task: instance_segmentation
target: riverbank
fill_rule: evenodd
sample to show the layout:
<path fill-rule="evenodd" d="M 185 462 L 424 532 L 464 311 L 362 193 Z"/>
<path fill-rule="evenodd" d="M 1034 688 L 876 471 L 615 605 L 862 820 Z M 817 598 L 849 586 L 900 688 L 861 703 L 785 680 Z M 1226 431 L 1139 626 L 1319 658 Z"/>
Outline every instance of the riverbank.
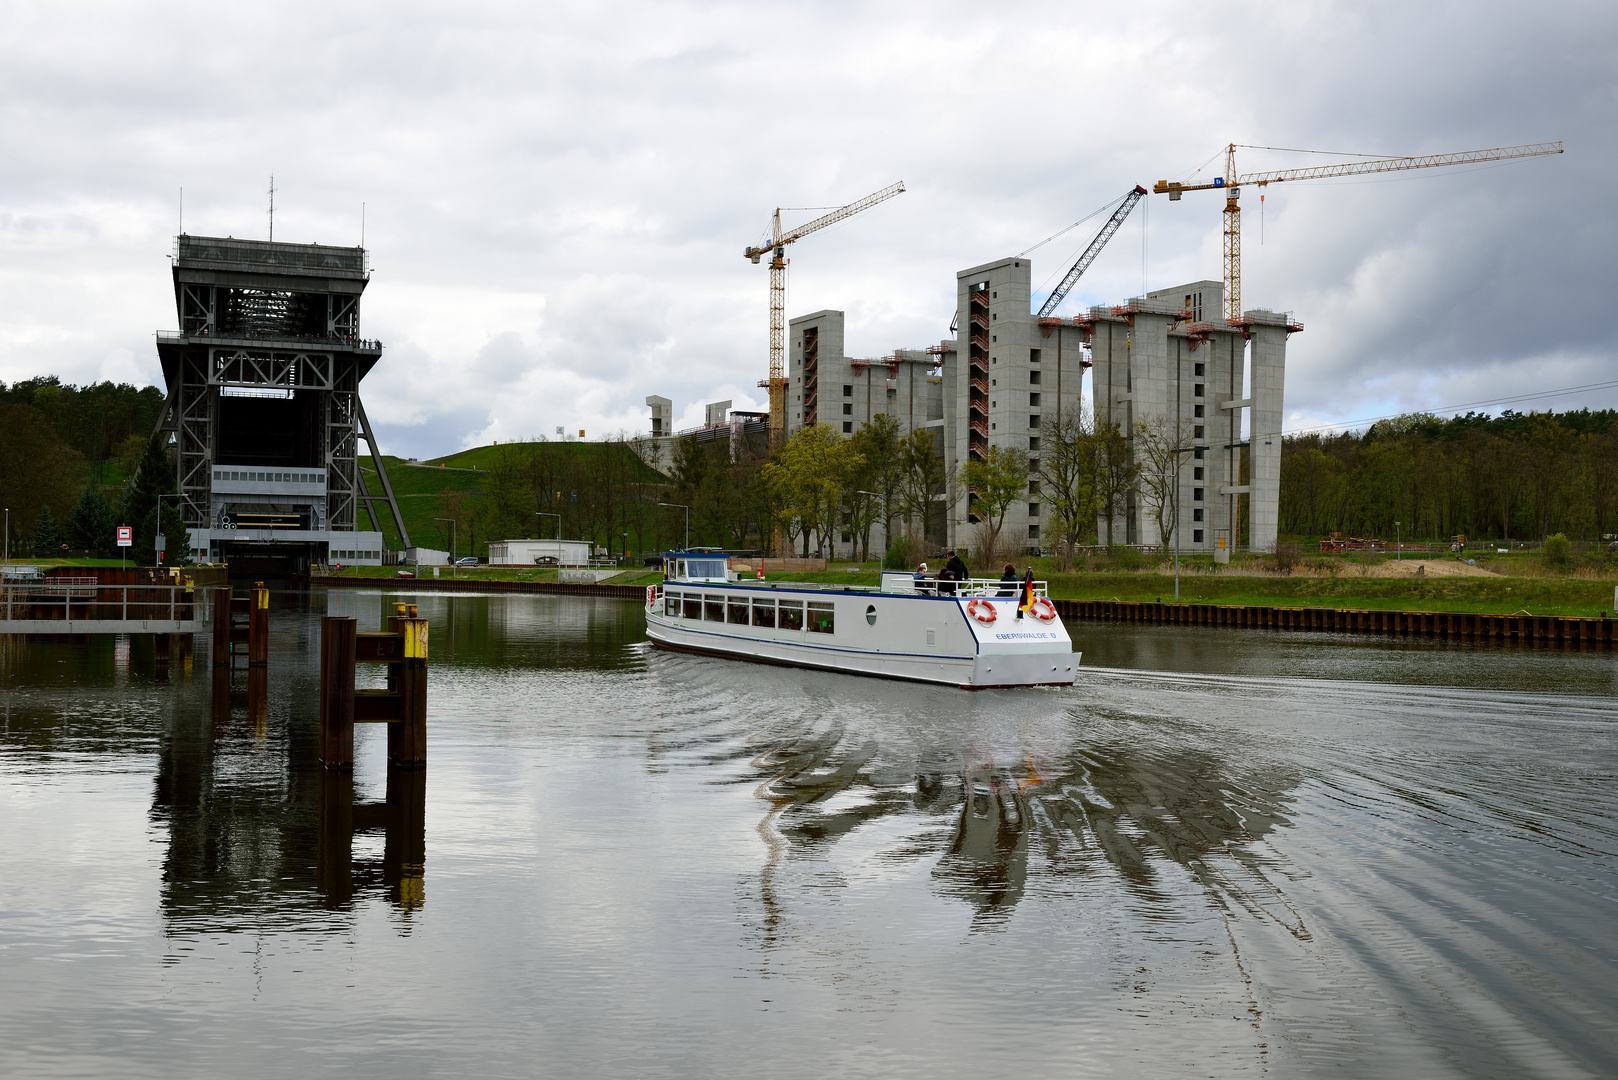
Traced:
<path fill-rule="evenodd" d="M 1428 612 L 1597 618 L 1612 613 L 1616 580 L 1587 578 L 1508 576 L 1489 574 L 1398 576 L 1288 576 L 1234 573 L 1184 575 L 1180 581 L 1180 603 L 1249 607 Z M 1174 602 L 1174 578 L 1160 573 L 1045 573 L 1051 597 L 1059 600 L 1151 603 Z M 556 570 L 514 567 L 464 568 L 453 578 L 446 567 L 440 578 L 413 578 L 414 586 L 462 591 L 488 587 L 494 590 L 574 593 L 586 586 L 559 586 Z M 817 572 L 768 575 L 768 580 L 868 586 L 879 585 L 880 573 L 873 564 L 854 565 Z M 315 582 L 338 585 L 402 586 L 413 579 L 399 579 L 392 567 L 357 567 Z M 622 596 L 642 595 L 645 586 L 663 580 L 657 571 L 635 568 L 590 588 L 626 589 Z M 506 590 L 506 586 L 537 586 L 532 589 Z"/>

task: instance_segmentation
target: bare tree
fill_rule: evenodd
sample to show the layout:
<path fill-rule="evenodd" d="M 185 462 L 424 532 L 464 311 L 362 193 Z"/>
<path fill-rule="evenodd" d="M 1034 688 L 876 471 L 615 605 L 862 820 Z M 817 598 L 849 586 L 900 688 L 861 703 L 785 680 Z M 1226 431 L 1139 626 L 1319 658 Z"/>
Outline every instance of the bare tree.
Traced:
<path fill-rule="evenodd" d="M 1096 424 L 1095 436 L 1097 456 L 1096 481 L 1096 494 L 1105 522 L 1105 542 L 1110 548 L 1113 543 L 1113 524 L 1121 507 L 1135 490 L 1139 473 L 1139 465 L 1135 457 L 1131 441 L 1115 421 Z"/>
<path fill-rule="evenodd" d="M 1165 549 L 1171 544 L 1178 519 L 1178 480 L 1181 455 L 1192 448 L 1177 422 L 1161 415 L 1137 422 L 1135 429 L 1135 456 L 1139 470 L 1139 488 L 1157 525 L 1158 542 Z"/>
<path fill-rule="evenodd" d="M 1097 495 L 1100 454 L 1097 437 L 1085 414 L 1076 406 L 1045 417 L 1042 426 L 1042 452 L 1039 462 L 1039 479 L 1042 486 L 1041 494 L 1049 508 L 1049 519 L 1056 528 L 1055 547 L 1059 568 L 1065 570 L 1070 566 L 1073 546 L 1086 542 L 1095 533 L 1099 503 Z"/>

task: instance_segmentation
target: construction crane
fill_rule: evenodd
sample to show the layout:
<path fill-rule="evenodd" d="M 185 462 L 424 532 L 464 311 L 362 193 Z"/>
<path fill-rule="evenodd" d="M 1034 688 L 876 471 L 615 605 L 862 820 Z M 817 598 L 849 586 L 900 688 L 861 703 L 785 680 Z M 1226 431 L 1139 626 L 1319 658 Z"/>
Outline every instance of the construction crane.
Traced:
<path fill-rule="evenodd" d="M 762 247 L 747 247 L 743 253 L 756 265 L 764 253 L 771 253 L 770 276 L 770 366 L 768 385 L 770 404 L 769 428 L 771 445 L 778 445 L 784 435 L 786 408 L 786 381 L 784 373 L 785 329 L 785 249 L 788 244 L 870 208 L 906 191 L 901 181 L 784 233 L 781 226 L 781 210 L 777 207 L 772 218 L 772 240 Z"/>
<path fill-rule="evenodd" d="M 1037 317 L 1043 318 L 1051 314 L 1061 303 L 1074 285 L 1116 233 L 1135 206 L 1148 192 L 1137 184 L 1122 200 L 1111 216 L 1040 308 Z"/>
<path fill-rule="evenodd" d="M 1284 170 L 1276 170 L 1237 175 L 1235 153 L 1239 145 L 1246 149 L 1275 149 L 1234 144 L 1227 145 L 1225 175 L 1203 184 L 1186 184 L 1160 180 L 1153 187 L 1153 193 L 1168 194 L 1170 201 L 1178 201 L 1184 191 L 1222 189 L 1227 193 L 1224 214 L 1224 282 L 1227 322 L 1234 325 L 1240 322 L 1242 314 L 1240 289 L 1241 269 L 1241 225 L 1239 199 L 1241 186 L 1258 185 L 1261 189 L 1273 183 L 1301 180 L 1322 179 L 1523 158 L 1563 153 L 1563 142 L 1558 141 L 1454 153 L 1389 158 Z"/>

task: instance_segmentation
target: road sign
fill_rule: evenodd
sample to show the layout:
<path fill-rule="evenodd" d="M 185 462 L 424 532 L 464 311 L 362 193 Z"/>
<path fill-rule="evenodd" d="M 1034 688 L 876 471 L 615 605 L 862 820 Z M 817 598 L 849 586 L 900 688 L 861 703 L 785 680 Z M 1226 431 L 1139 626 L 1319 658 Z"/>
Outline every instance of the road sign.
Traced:
<path fill-rule="evenodd" d="M 132 527 L 125 526 L 121 526 L 117 528 L 117 546 L 122 547 L 132 547 Z"/>

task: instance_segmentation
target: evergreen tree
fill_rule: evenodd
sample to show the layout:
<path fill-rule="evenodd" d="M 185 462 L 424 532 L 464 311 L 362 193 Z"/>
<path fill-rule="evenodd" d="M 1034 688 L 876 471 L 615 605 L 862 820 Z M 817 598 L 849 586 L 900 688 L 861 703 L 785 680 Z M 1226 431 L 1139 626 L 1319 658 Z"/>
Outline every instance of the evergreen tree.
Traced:
<path fill-rule="evenodd" d="M 49 506 L 45 505 L 41 509 L 32 539 L 33 556 L 37 559 L 59 558 L 61 554 L 60 548 L 61 540 Z"/>
<path fill-rule="evenodd" d="M 161 529 L 159 529 L 159 514 L 155 506 L 135 529 L 134 545 L 131 551 L 131 559 L 136 565 L 169 567 L 192 565 L 189 534 L 174 500 L 166 498 L 161 502 Z M 165 554 L 163 562 L 159 564 L 156 556 L 155 537 L 160 530 L 165 538 Z"/>
<path fill-rule="evenodd" d="M 116 557 L 116 523 L 112 509 L 93 483 L 86 486 L 77 505 L 66 522 L 66 540 L 72 547 L 82 549 L 94 556 L 104 558 Z"/>
<path fill-rule="evenodd" d="M 134 479 L 126 489 L 119 515 L 121 519 L 119 524 L 133 526 L 139 530 L 157 505 L 157 496 L 171 494 L 175 491 L 173 468 L 165 449 L 166 433 L 158 432 L 149 439 Z M 135 538 L 136 550 L 140 552 L 142 543 L 149 557 L 135 560 L 141 565 L 153 565 L 155 559 L 153 555 L 152 532 L 147 531 L 143 538 L 138 532 Z"/>

